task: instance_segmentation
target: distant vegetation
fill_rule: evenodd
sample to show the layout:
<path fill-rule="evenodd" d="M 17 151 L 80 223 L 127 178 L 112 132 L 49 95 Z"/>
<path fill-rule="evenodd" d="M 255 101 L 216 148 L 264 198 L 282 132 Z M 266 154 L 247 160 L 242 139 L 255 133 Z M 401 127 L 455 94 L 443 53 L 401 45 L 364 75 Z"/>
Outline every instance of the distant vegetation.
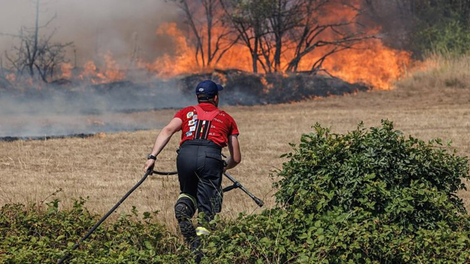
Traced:
<path fill-rule="evenodd" d="M 382 121 L 382 126 L 366 129 L 362 123 L 355 130 L 343 135 L 334 133 L 316 123 L 311 133 L 303 134 L 298 144 L 292 144 L 292 152 L 284 155 L 288 159 L 277 173 L 280 178 L 276 185 L 277 207 L 252 215 L 241 215 L 236 219 L 223 220 L 216 219 L 217 229 L 203 241 L 205 257 L 201 263 L 467 263 L 470 259 L 470 220 L 461 199 L 456 196 L 456 192 L 465 188 L 462 180 L 470 178 L 467 157 L 458 156 L 451 146 L 444 144 L 438 139 L 425 142 L 395 130 L 391 121 Z M 8 263 L 54 263 L 97 221 L 97 217 L 90 214 L 84 207 L 84 200 L 79 200 L 70 211 L 60 211 L 56 200 L 47 204 L 46 210 L 38 207 L 27 208 L 22 205 L 5 205 L 0 211 L 0 235 L 5 238 L 0 243 L 0 258 Z M 165 227 L 152 220 L 153 213 L 146 212 L 141 217 L 134 208 L 132 215 L 120 217 L 117 221 L 107 223 L 100 227 L 80 249 L 73 252 L 71 263 L 188 263 L 192 261 L 191 254 L 176 236 L 167 231 Z"/>
<path fill-rule="evenodd" d="M 422 5 L 416 7 L 417 31 L 411 40 L 416 43 L 416 49 L 423 53 L 429 52 L 446 53 L 451 53 L 457 55 L 468 54 L 470 50 L 469 42 L 470 44 L 470 2 L 467 0 L 440 0 L 438 1 L 415 1 Z"/>
<path fill-rule="evenodd" d="M 368 9 L 367 13 L 373 20 L 382 25 L 382 31 L 385 35 L 383 37 L 388 45 L 393 47 L 412 51 L 417 58 L 422 58 L 431 52 L 434 53 L 452 53 L 456 55 L 467 54 L 470 50 L 469 42 L 470 38 L 470 2 L 467 0 L 437 0 L 433 1 L 423 0 L 400 0 L 394 1 L 380 0 L 376 1 L 366 0 L 364 2 Z"/>

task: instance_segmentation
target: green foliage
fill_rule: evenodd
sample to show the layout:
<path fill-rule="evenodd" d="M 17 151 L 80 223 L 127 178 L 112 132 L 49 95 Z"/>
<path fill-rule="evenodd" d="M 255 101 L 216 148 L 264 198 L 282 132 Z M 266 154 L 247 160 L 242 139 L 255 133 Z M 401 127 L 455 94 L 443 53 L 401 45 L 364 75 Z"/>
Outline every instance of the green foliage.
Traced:
<path fill-rule="evenodd" d="M 413 6 L 411 18 L 415 26 L 412 30 L 412 36 L 410 36 L 410 42 L 414 48 L 422 54 L 434 53 L 457 56 L 469 53 L 470 49 L 468 44 L 470 40 L 470 32 L 469 28 L 470 24 L 469 16 L 470 12 L 470 6 L 468 1 L 454 0 L 441 0 L 431 1 L 419 0 Z"/>
<path fill-rule="evenodd" d="M 142 220 L 138 220 L 137 210 L 133 210 L 131 215 L 121 215 L 118 220 L 100 225 L 87 240 L 81 243 L 80 247 L 74 251 L 70 251 L 76 242 L 85 235 L 88 231 L 100 219 L 95 215 L 91 215 L 84 207 L 85 200 L 79 199 L 70 211 L 62 211 L 58 210 L 59 201 L 55 200 L 47 204 L 47 208 L 43 210 L 36 206 L 29 209 L 20 204 L 12 204 L 3 206 L 0 211 L 0 237 L 5 238 L 0 241 L 0 263 L 57 263 L 67 252 L 71 252 L 71 257 L 66 263 L 167 263 L 171 261 L 187 263 L 191 262 L 190 252 L 183 247 L 176 236 L 172 235 L 161 225 L 152 220 L 153 214 L 147 212 L 143 214 Z"/>
<path fill-rule="evenodd" d="M 242 215 L 234 221 L 228 222 L 222 227 L 205 240 L 203 251 L 206 256 L 201 263 L 333 263 L 466 263 L 470 263 L 470 242 L 468 225 L 463 225 L 454 230 L 444 225 L 440 228 L 434 230 L 420 229 L 413 234 L 405 232 L 403 226 L 378 218 L 369 218 L 355 214 L 336 211 L 331 212 L 317 219 L 313 214 L 306 214 L 300 210 L 286 210 L 277 208 L 265 211 L 259 215 L 246 216 Z"/>
<path fill-rule="evenodd" d="M 283 179 L 277 184 L 280 189 L 276 194 L 277 200 L 281 204 L 303 209 L 307 213 L 324 214 L 337 208 L 346 212 L 359 210 L 367 212 L 368 217 L 385 216 L 391 222 L 398 222 L 411 231 L 418 227 L 434 228 L 440 220 L 451 224 L 459 214 L 466 214 L 462 200 L 455 195 L 457 191 L 465 188 L 461 178 L 468 178 L 468 159 L 448 152 L 442 145 L 441 140 L 432 140 L 426 143 L 411 136 L 407 138 L 399 131 L 394 130 L 392 122 L 382 121 L 383 127 L 366 131 L 361 124 L 358 129 L 345 135 L 330 134 L 329 129 L 323 128 L 318 124 L 314 125 L 315 133 L 304 134 L 296 151 L 286 155 L 290 159 L 279 174 Z"/>
<path fill-rule="evenodd" d="M 419 50 L 429 53 L 430 52 L 441 54 L 446 54 L 457 55 L 468 54 L 470 51 L 470 30 L 468 26 L 458 20 L 454 19 L 452 20 L 430 25 L 422 28 L 416 35 L 416 42 Z"/>
<path fill-rule="evenodd" d="M 344 135 L 332 134 L 330 130 L 315 124 L 313 133 L 302 135 L 300 145 L 293 145 L 294 151 L 284 156 L 288 158 L 279 174 L 281 179 L 276 185 L 278 207 L 258 215 L 242 216 L 232 222 L 225 223 L 205 241 L 206 264 L 212 261 L 220 263 L 470 263 L 470 223 L 462 202 L 456 195 L 456 191 L 466 188 L 461 179 L 469 179 L 468 158 L 457 156 L 455 151 L 448 151 L 439 139 L 427 142 L 411 137 L 406 137 L 399 131 L 394 130 L 392 122 L 382 121 L 382 127 L 372 128 L 368 132 L 361 123 L 356 130 Z"/>

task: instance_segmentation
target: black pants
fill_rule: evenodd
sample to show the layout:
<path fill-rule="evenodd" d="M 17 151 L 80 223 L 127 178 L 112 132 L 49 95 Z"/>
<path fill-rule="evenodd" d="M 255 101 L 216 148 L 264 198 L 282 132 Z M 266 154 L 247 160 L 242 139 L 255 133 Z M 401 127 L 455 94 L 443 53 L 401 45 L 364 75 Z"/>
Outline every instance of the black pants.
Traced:
<path fill-rule="evenodd" d="M 215 214 L 221 211 L 222 199 L 222 190 L 221 186 L 223 169 L 223 162 L 221 154 L 221 147 L 209 140 L 188 140 L 183 143 L 178 152 L 177 161 L 177 168 L 181 194 L 191 195 L 197 201 L 197 207 L 199 212 L 204 212 L 205 220 L 208 221 L 212 220 Z"/>

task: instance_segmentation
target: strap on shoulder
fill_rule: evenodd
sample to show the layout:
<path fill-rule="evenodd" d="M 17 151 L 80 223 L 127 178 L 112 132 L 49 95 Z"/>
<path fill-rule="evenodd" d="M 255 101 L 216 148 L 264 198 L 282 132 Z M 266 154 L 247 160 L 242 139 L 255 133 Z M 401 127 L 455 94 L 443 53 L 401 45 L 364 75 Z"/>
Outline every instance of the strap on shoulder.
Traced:
<path fill-rule="evenodd" d="M 198 118 L 198 120 L 203 120 L 212 121 L 221 111 L 218 109 L 212 110 L 214 111 L 207 112 L 202 109 L 203 108 L 198 105 L 195 105 L 194 107 L 196 110 Z"/>

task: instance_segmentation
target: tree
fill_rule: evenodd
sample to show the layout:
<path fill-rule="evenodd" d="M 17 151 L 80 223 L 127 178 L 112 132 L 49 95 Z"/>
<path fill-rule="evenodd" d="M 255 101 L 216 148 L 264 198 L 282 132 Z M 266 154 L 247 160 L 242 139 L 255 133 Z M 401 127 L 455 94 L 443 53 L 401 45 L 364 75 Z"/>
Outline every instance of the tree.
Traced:
<path fill-rule="evenodd" d="M 295 50 L 294 55 L 287 65 L 287 71 L 297 71 L 301 60 L 306 56 L 318 48 L 326 47 L 326 51 L 315 61 L 311 65 L 311 71 L 318 71 L 327 57 L 335 53 L 351 48 L 356 44 L 360 43 L 367 39 L 375 37 L 362 30 L 362 27 L 357 20 L 362 11 L 353 5 L 347 4 L 343 1 L 325 0 L 302 0 L 298 3 L 301 20 L 292 31 L 292 39 L 295 44 Z M 318 14 L 327 14 L 329 11 L 342 8 L 349 10 L 349 17 L 338 17 L 338 19 L 333 21 L 329 20 L 323 21 L 323 17 Z"/>
<path fill-rule="evenodd" d="M 298 16 L 298 6 L 295 1 L 283 0 L 266 0 L 256 1 L 234 0 L 222 0 L 224 8 L 226 20 L 230 22 L 230 26 L 235 29 L 243 43 L 250 50 L 254 72 L 258 72 L 258 62 L 265 72 L 277 72 L 281 71 L 281 57 L 285 42 L 285 34 L 296 26 L 300 22 Z"/>
<path fill-rule="evenodd" d="M 250 0 L 222 0 L 226 19 L 239 35 L 242 42 L 250 51 L 253 63 L 253 71 L 257 72 L 258 64 L 262 66 L 265 72 L 278 72 L 286 70 L 293 72 L 298 71 L 300 62 L 308 55 L 319 48 L 324 47 L 323 55 L 315 61 L 311 62 L 311 70 L 314 71 L 319 69 L 326 58 L 335 53 L 348 49 L 372 36 L 360 30 L 358 19 L 361 10 L 355 6 L 339 0 L 264 0 L 260 1 Z M 347 17 L 338 16 L 331 20 L 332 12 L 338 9 L 349 9 L 351 16 Z"/>
<path fill-rule="evenodd" d="M 217 63 L 230 48 L 236 43 L 237 39 L 229 39 L 234 34 L 231 34 L 230 28 L 224 26 L 224 22 L 221 18 L 222 10 L 219 0 L 168 0 L 175 3 L 183 12 L 185 16 L 186 22 L 189 27 L 195 46 L 195 59 L 198 65 L 202 66 L 203 68 L 210 67 Z"/>
<path fill-rule="evenodd" d="M 287 33 L 302 24 L 302 20 L 307 19 L 301 15 L 305 15 L 302 8 L 302 1 L 281 0 L 277 0 L 273 2 L 272 11 L 273 9 L 272 15 L 269 19 L 269 23 L 272 30 L 272 41 L 274 44 L 274 53 L 273 57 L 274 69 L 275 72 L 279 72 L 281 69 L 281 56 L 282 50 L 285 44 L 285 37 Z"/>
<path fill-rule="evenodd" d="M 36 9 L 35 26 L 31 29 L 24 27 L 21 28 L 18 35 L 9 35 L 19 39 L 20 43 L 19 45 L 13 47 L 14 54 L 5 51 L 5 57 L 10 64 L 12 70 L 16 72 L 18 76 L 22 76 L 25 70 L 33 81 L 36 74 L 40 77 L 41 80 L 47 83 L 53 78 L 55 70 L 60 63 L 66 62 L 65 57 L 65 52 L 67 47 L 72 45 L 72 42 L 64 43 L 52 42 L 52 38 L 55 32 L 54 30 L 50 35 L 41 37 L 39 33 L 41 29 L 47 27 L 56 17 L 51 18 L 48 22 L 41 26 L 39 24 L 39 18 L 40 0 L 36 0 Z M 5 36 L 9 34 L 1 34 Z"/>
<path fill-rule="evenodd" d="M 262 39 L 265 34 L 268 34 L 267 26 L 268 26 L 266 22 L 269 16 L 269 4 L 270 0 L 251 1 L 235 0 L 226 0 L 221 1 L 225 14 L 224 16 L 229 23 L 229 26 L 233 28 L 238 35 L 238 39 L 249 49 L 252 61 L 252 66 L 253 72 L 258 73 L 258 64 L 260 62 L 266 72 L 268 70 L 262 60 L 260 59 L 262 47 Z"/>

